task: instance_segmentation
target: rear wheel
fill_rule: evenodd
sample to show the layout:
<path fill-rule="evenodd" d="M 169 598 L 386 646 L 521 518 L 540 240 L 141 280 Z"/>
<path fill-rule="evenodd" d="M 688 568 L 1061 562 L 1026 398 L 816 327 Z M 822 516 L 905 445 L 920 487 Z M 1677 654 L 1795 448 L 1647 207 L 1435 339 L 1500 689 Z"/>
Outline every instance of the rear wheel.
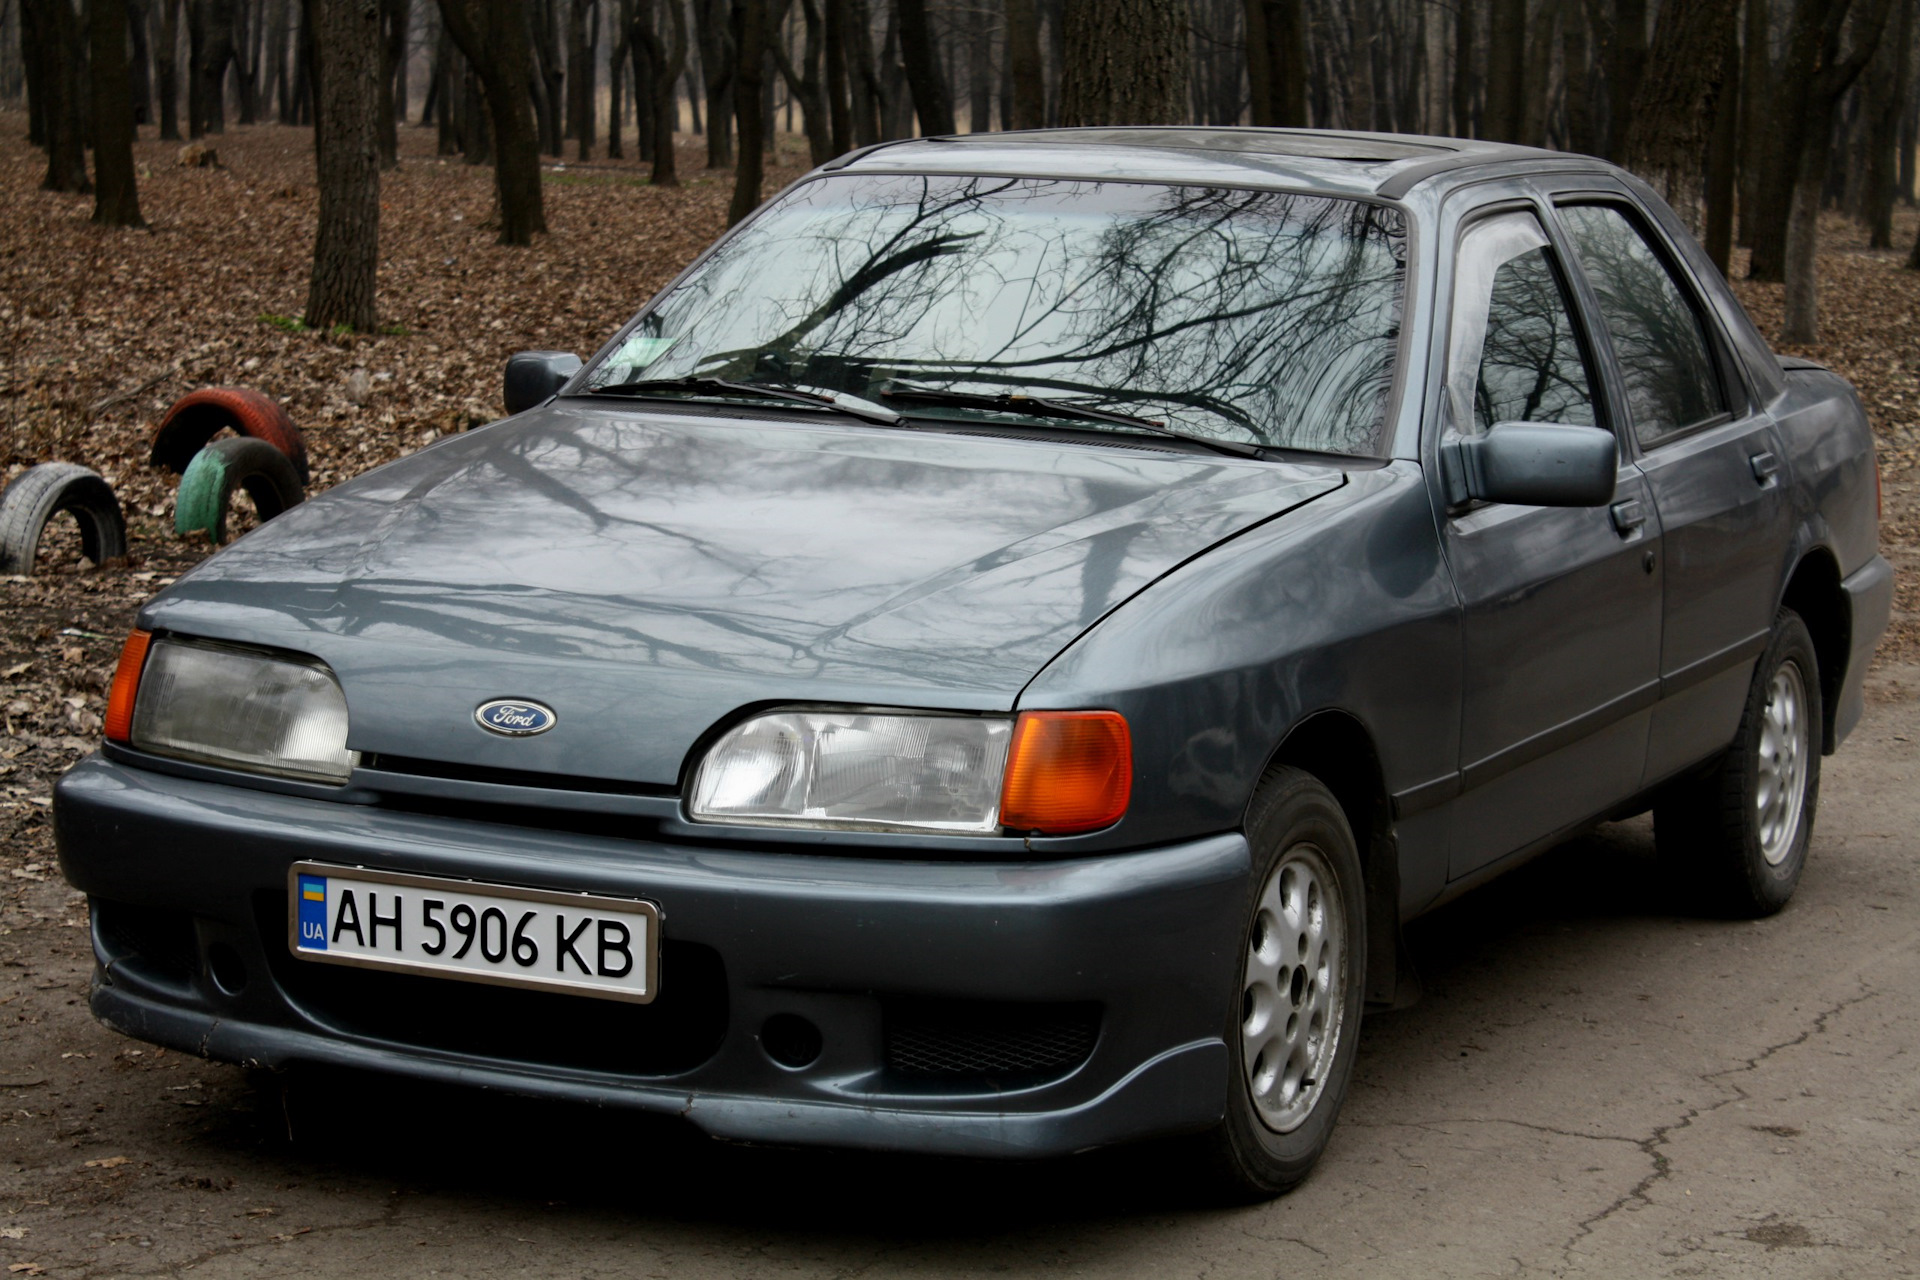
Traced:
<path fill-rule="evenodd" d="M 1678 868 L 1699 905 L 1717 914 L 1752 918 L 1777 912 L 1790 900 L 1804 869 L 1818 798 L 1823 703 L 1817 657 L 1810 634 L 1796 612 L 1780 611 L 1768 647 L 1758 663 L 1735 742 L 1708 773 L 1672 788 L 1655 809 L 1656 839 L 1660 853 Z"/>
<path fill-rule="evenodd" d="M 1364 889 L 1356 844 L 1340 805 L 1319 781 L 1302 771 L 1284 766 L 1268 774 L 1250 810 L 1247 830 L 1256 865 L 1256 892 L 1241 932 L 1235 997 L 1226 1028 L 1231 1070 L 1226 1116 L 1205 1142 L 1213 1177 L 1229 1196 L 1242 1199 L 1266 1198 L 1285 1192 L 1305 1178 L 1329 1141 L 1353 1069 L 1362 1009 L 1366 947 Z"/>

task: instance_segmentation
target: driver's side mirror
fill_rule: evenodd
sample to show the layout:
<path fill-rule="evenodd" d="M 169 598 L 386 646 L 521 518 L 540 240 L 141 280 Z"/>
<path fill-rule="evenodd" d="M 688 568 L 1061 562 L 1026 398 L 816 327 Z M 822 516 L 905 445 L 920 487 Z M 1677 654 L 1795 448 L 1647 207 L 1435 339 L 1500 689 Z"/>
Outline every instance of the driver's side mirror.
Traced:
<path fill-rule="evenodd" d="M 1442 444 L 1442 462 L 1449 505 L 1475 500 L 1516 505 L 1571 507 L 1590 507 L 1608 504 L 1614 493 L 1618 467 L 1617 442 L 1612 432 L 1602 428 L 1526 422 L 1499 423 L 1482 435 L 1453 439 Z"/>
<path fill-rule="evenodd" d="M 555 394 L 582 367 L 583 361 L 574 353 L 551 351 L 533 351 L 514 354 L 507 363 L 504 381 L 504 401 L 507 414 L 513 415 L 540 404 Z"/>

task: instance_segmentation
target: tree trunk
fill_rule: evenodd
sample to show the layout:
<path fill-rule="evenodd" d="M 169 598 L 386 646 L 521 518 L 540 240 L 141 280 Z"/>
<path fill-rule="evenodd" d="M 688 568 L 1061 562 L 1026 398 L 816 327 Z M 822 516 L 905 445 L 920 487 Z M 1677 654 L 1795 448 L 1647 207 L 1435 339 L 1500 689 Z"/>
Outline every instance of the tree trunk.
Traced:
<path fill-rule="evenodd" d="M 1179 124 L 1188 121 L 1189 35 L 1186 8 L 1180 0 L 1068 0 L 1064 14 L 1064 53 L 1060 114 L 1062 126 Z"/>
<path fill-rule="evenodd" d="M 844 154 L 854 146 L 847 36 L 849 0 L 825 0 L 824 22 L 826 91 L 828 99 L 830 148 L 835 155 Z"/>
<path fill-rule="evenodd" d="M 738 161 L 735 171 L 735 185 L 728 212 L 728 226 L 736 225 L 758 207 L 763 173 L 764 120 L 761 101 L 769 26 L 766 0 L 739 0 L 733 11 L 732 32 L 736 54 L 733 78 L 733 104 L 739 132 Z"/>
<path fill-rule="evenodd" d="M 316 162 L 319 190 L 319 212 L 312 273 L 304 320 L 310 328 L 329 328 L 346 325 L 363 332 L 374 328 L 379 219 L 379 172 L 377 128 L 381 51 L 379 0 L 313 0 L 315 44 L 321 65 L 316 106 Z"/>
<path fill-rule="evenodd" d="M 1740 107 L 1744 98 L 1744 87 L 1740 84 L 1741 58 L 1737 31 L 1730 23 L 1722 34 L 1722 82 L 1715 107 L 1706 168 L 1706 220 L 1703 244 L 1709 257 L 1724 278 L 1731 278 L 1730 271 L 1739 144 Z"/>
<path fill-rule="evenodd" d="M 225 114 L 225 83 L 228 70 L 236 55 L 233 36 L 235 0 L 188 0 L 201 10 L 202 36 L 195 73 L 201 85 L 202 133 L 224 134 Z"/>
<path fill-rule="evenodd" d="M 85 130 L 75 71 L 81 57 L 79 23 L 69 0 L 32 0 L 23 13 L 30 14 L 31 40 L 23 40 L 23 52 L 38 59 L 42 125 L 49 159 L 42 190 L 77 193 L 91 192 L 85 164 Z"/>
<path fill-rule="evenodd" d="M 1760 179 L 1766 163 L 1765 153 L 1770 144 L 1769 102 L 1778 88 L 1772 77 L 1770 0 L 1744 0 L 1741 103 L 1740 107 L 1739 210 L 1738 244 L 1749 247 L 1754 243 Z"/>
<path fill-rule="evenodd" d="M 735 67 L 732 27 L 726 0 L 693 0 L 695 33 L 707 106 L 707 168 L 727 168 L 733 164 L 733 79 Z"/>
<path fill-rule="evenodd" d="M 1784 343 L 1810 345 L 1818 341 L 1816 253 L 1821 180 L 1818 174 L 1818 157 L 1810 154 L 1803 159 L 1800 178 L 1793 191 L 1786 235 L 1784 312 L 1780 340 Z"/>
<path fill-rule="evenodd" d="M 1696 236 L 1702 229 L 1705 168 L 1726 61 L 1725 51 L 1735 13 L 1735 0 L 1692 0 L 1664 6 L 1647 66 L 1630 109 L 1628 131 L 1621 150 L 1624 165 L 1658 191 Z"/>
<path fill-rule="evenodd" d="M 659 34 L 655 18 L 653 0 L 640 0 L 630 38 L 640 44 L 647 60 L 648 84 L 652 92 L 653 155 L 652 184 L 660 186 L 677 186 L 674 136 L 677 123 L 677 86 L 687 58 L 688 36 L 685 12 L 680 0 L 666 0 L 672 43 L 669 47 Z"/>
<path fill-rule="evenodd" d="M 180 141 L 178 113 L 178 18 L 181 0 L 158 0 L 160 7 L 160 38 L 156 62 L 159 104 L 159 139 L 169 141 Z"/>
<path fill-rule="evenodd" d="M 1898 160 L 1896 153 L 1909 90 L 1914 0 L 1895 0 L 1898 6 L 1892 33 L 1882 41 L 1871 65 L 1865 105 L 1868 115 L 1868 161 L 1865 181 L 1866 213 L 1871 248 L 1892 248 L 1892 215 L 1896 194 Z"/>
<path fill-rule="evenodd" d="M 89 14 L 96 195 L 93 222 L 115 226 L 144 226 L 138 204 L 132 146 L 135 131 L 129 67 L 127 62 L 128 16 L 126 0 L 91 0 Z"/>
<path fill-rule="evenodd" d="M 991 16 L 985 6 L 976 4 L 968 16 L 968 128 L 970 132 L 983 133 L 991 130 L 992 31 Z"/>
<path fill-rule="evenodd" d="M 1648 51 L 1647 36 L 1647 0 L 1615 0 L 1612 20 L 1606 29 L 1603 50 L 1609 105 L 1607 136 L 1607 157 L 1618 163 L 1622 160 L 1638 93 L 1639 82 L 1645 68 Z"/>
<path fill-rule="evenodd" d="M 823 164 L 839 153 L 833 150 L 825 101 L 825 87 L 820 74 L 823 23 L 816 0 L 801 0 L 807 39 L 803 59 L 804 71 L 796 65 L 780 42 L 774 42 L 771 52 L 789 91 L 789 103 L 797 99 L 804 110 L 804 127 L 809 146 L 810 162 L 815 165 Z"/>
<path fill-rule="evenodd" d="M 534 234 L 546 232 L 537 135 L 531 113 L 529 68 L 524 37 L 526 18 L 521 0 L 439 0 L 446 28 L 479 78 L 486 96 L 494 150 L 501 244 L 530 245 Z"/>
<path fill-rule="evenodd" d="M 1304 0 L 1244 0 L 1244 15 L 1250 114 L 1253 125 L 1298 128 L 1307 125 L 1307 81 Z"/>
<path fill-rule="evenodd" d="M 1483 132 L 1486 137 L 1497 141 L 1520 142 L 1524 129 L 1526 30 L 1526 0 L 1491 0 Z"/>
<path fill-rule="evenodd" d="M 1040 52 L 1039 21 L 1034 0 L 1005 0 L 1005 17 L 1010 79 L 1010 115 L 1002 120 L 1003 128 L 1021 130 L 1041 128 L 1045 125 L 1044 76 Z"/>
<path fill-rule="evenodd" d="M 381 34 L 378 73 L 379 87 L 377 105 L 377 139 L 380 163 L 383 169 L 394 169 L 398 163 L 398 121 L 405 117 L 404 87 L 407 34 L 410 21 L 410 0 L 379 0 Z"/>
<path fill-rule="evenodd" d="M 152 86 L 150 48 L 147 7 L 149 0 L 127 0 L 127 23 L 131 49 L 129 65 L 129 82 L 134 124 L 139 125 L 152 123 Z"/>
<path fill-rule="evenodd" d="M 956 130 L 950 95 L 931 36 L 925 0 L 896 0 L 901 54 L 915 110 L 919 119 L 919 132 L 925 136 L 953 134 Z"/>
<path fill-rule="evenodd" d="M 566 133 L 576 140 L 576 160 L 590 160 L 595 129 L 593 94 L 597 84 L 596 68 L 588 39 L 588 17 L 593 0 L 568 0 L 567 16 L 566 108 L 567 114 Z"/>
<path fill-rule="evenodd" d="M 1455 10 L 1453 56 L 1452 112 L 1454 133 L 1462 138 L 1474 136 L 1473 110 L 1475 78 L 1473 68 L 1475 47 L 1474 18 L 1475 5 L 1468 0 L 1459 0 Z"/>
<path fill-rule="evenodd" d="M 1584 4 L 1575 4 L 1563 11 L 1561 41 L 1564 72 L 1567 138 L 1568 150 L 1589 155 L 1597 154 L 1599 146 L 1593 107 L 1593 90 L 1590 68 L 1589 20 Z"/>
<path fill-rule="evenodd" d="M 1816 209 L 1825 174 L 1825 157 L 1839 102 L 1875 52 L 1893 0 L 1867 0 L 1856 9 L 1853 0 L 1796 0 L 1787 51 L 1771 83 L 1775 98 L 1757 204 L 1749 279 L 1783 281 L 1791 273 L 1788 223 L 1802 182 L 1813 184 Z M 1818 231 L 1816 218 L 1804 232 L 1803 244 L 1811 244 Z M 1842 52 L 1842 35 L 1851 25 L 1852 49 Z M 1808 255 L 1800 269 L 1810 276 L 1814 260 Z M 1805 299 L 1813 298 L 1810 284 L 1802 291 Z"/>

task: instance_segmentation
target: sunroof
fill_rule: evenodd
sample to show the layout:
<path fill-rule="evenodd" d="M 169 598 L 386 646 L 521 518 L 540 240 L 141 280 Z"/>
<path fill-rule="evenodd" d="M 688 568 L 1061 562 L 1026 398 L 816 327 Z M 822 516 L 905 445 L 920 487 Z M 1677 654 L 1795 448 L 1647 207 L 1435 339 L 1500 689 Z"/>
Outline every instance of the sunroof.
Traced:
<path fill-rule="evenodd" d="M 1067 128 L 1008 135 L 1061 144 L 1121 145 L 1379 162 L 1447 154 L 1454 149 L 1436 145 L 1375 138 L 1280 130 L 1171 128 Z"/>

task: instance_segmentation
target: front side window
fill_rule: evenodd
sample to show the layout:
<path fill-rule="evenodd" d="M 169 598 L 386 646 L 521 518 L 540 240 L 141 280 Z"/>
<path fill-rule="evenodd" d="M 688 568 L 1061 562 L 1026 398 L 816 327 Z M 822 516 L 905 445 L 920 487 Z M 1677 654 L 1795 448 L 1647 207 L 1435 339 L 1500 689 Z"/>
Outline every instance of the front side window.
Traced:
<path fill-rule="evenodd" d="M 852 174 L 814 180 L 789 191 L 664 296 L 585 380 L 589 392 L 695 377 L 813 389 L 869 399 L 926 419 L 1018 421 L 1021 395 L 1142 419 L 1190 434 L 1263 446 L 1377 455 L 1402 316 L 1405 234 L 1397 211 L 1343 198 L 1185 186 L 997 177 Z"/>
<path fill-rule="evenodd" d="M 1625 383 L 1635 431 L 1642 447 L 1653 447 L 1725 412 L 1727 407 L 1707 337 L 1694 307 L 1656 250 L 1628 217 L 1616 207 L 1598 205 L 1563 207 L 1558 213 L 1597 297 Z"/>
<path fill-rule="evenodd" d="M 1597 425 L 1591 383 L 1565 291 L 1548 241 L 1537 220 L 1528 213 L 1499 214 L 1474 223 L 1463 236 L 1458 251 L 1448 379 L 1453 426 L 1461 434 L 1482 434 L 1500 421 Z"/>

